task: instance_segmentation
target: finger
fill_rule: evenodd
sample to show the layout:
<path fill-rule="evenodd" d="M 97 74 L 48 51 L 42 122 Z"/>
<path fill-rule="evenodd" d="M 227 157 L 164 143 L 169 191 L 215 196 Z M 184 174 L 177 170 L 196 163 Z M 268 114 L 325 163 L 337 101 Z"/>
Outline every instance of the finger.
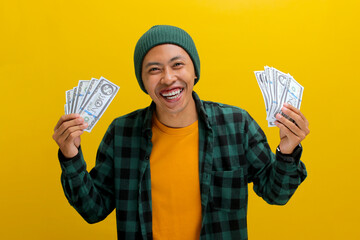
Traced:
<path fill-rule="evenodd" d="M 308 127 L 309 127 L 309 122 L 302 112 L 298 109 L 291 105 L 287 103 L 286 104 L 285 106 L 288 106 L 291 111 L 292 109 L 292 111 L 297 113 L 300 116 L 304 123 L 304 126 L 301 128 L 305 131 L 306 135 L 310 133 L 310 131 Z"/>
<path fill-rule="evenodd" d="M 281 133 L 282 133 L 283 137 L 282 138 L 286 136 L 286 137 L 291 138 L 295 138 L 293 137 L 297 138 L 297 135 L 292 132 L 288 127 L 278 120 L 276 122 L 275 120 L 275 125 L 279 128 Z"/>
<path fill-rule="evenodd" d="M 84 131 L 80 130 L 74 132 L 69 135 L 67 140 L 66 141 L 63 145 L 59 146 L 61 151 L 65 157 L 70 158 L 74 157 L 78 152 L 79 151 L 74 148 L 78 149 L 80 142 L 76 145 L 75 143 L 75 139 L 78 138 L 80 138 L 80 135 L 82 135 Z"/>
<path fill-rule="evenodd" d="M 84 119 L 81 117 L 77 117 L 79 118 L 74 118 L 70 120 L 64 122 L 60 125 L 56 131 L 60 133 L 61 134 L 67 130 L 65 129 L 67 129 L 74 126 L 80 125 L 84 123 Z"/>
<path fill-rule="evenodd" d="M 62 123 L 59 128 L 55 130 L 53 137 L 55 141 L 59 144 L 64 141 L 71 132 L 76 130 L 78 129 L 82 129 L 82 130 L 87 128 L 88 124 L 84 122 L 83 118 L 79 117 L 72 120 L 67 121 Z"/>
<path fill-rule="evenodd" d="M 57 141 L 60 147 L 72 140 L 74 139 L 70 136 L 73 136 L 74 133 L 80 131 L 81 133 L 87 128 L 88 124 L 87 123 L 83 123 L 85 124 L 77 125 L 68 128 L 58 137 Z"/>
<path fill-rule="evenodd" d="M 69 114 L 61 116 L 61 117 L 57 123 L 54 129 L 54 131 L 58 129 L 64 121 L 65 122 L 79 117 L 81 116 L 77 113 L 72 113 L 74 114 Z"/>
<path fill-rule="evenodd" d="M 295 108 L 297 110 L 296 112 L 286 107 L 283 107 L 281 110 L 282 112 L 295 121 L 295 123 L 299 128 L 305 132 L 307 132 L 307 125 L 306 123 L 299 113 L 299 110 Z"/>
<path fill-rule="evenodd" d="M 78 129 L 70 133 L 67 137 L 65 141 L 67 143 L 73 143 L 75 138 L 76 138 L 83 134 L 84 133 L 83 129 Z"/>
<path fill-rule="evenodd" d="M 280 114 L 277 114 L 276 117 L 277 121 L 278 121 L 282 124 L 291 132 L 291 135 L 289 135 L 290 133 L 285 135 L 289 136 L 287 137 L 291 137 L 292 134 L 293 136 L 294 135 L 301 138 L 305 138 L 305 134 L 297 125 Z"/>
<path fill-rule="evenodd" d="M 280 133 L 287 137 L 285 137 L 281 138 L 280 146 L 281 145 L 283 145 L 279 148 L 281 148 L 281 152 L 285 154 L 289 154 L 293 152 L 294 148 L 301 142 L 301 139 L 295 135 L 284 125 L 280 122 L 279 121 L 275 121 L 276 126 L 280 129 Z M 288 141 L 284 142 L 282 141 L 286 138 Z"/>
<path fill-rule="evenodd" d="M 306 118 L 300 110 L 288 103 L 284 103 L 284 107 L 285 107 L 298 114 L 307 124 L 308 126 L 308 122 Z"/>

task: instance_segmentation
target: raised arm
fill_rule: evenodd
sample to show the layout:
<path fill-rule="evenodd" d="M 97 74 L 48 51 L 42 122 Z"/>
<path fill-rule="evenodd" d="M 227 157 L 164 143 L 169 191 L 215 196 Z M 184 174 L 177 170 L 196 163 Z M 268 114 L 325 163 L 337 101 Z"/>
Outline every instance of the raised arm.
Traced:
<path fill-rule="evenodd" d="M 98 150 L 96 161 L 96 165 L 89 173 L 86 168 L 86 163 L 83 157 L 80 145 L 80 136 L 87 125 L 78 114 L 63 115 L 55 127 L 53 137 L 59 146 L 59 150 L 58 155 L 62 171 L 61 181 L 65 195 L 69 202 L 87 222 L 92 223 L 98 222 L 102 220 L 113 211 L 115 205 L 114 196 L 113 165 L 113 135 L 111 130 L 108 130 L 103 139 Z"/>
<path fill-rule="evenodd" d="M 292 152 L 288 155 L 277 150 L 276 155 L 271 151 L 266 138 L 263 132 L 255 121 L 249 116 L 245 130 L 247 133 L 247 145 L 246 154 L 249 165 L 249 176 L 248 181 L 253 183 L 254 192 L 270 204 L 282 205 L 288 202 L 288 201 L 302 181 L 306 178 L 307 174 L 304 164 L 300 160 L 302 149 L 298 142 L 289 141 L 290 143 L 283 139 L 283 143 L 291 145 L 291 149 L 284 148 Z"/>

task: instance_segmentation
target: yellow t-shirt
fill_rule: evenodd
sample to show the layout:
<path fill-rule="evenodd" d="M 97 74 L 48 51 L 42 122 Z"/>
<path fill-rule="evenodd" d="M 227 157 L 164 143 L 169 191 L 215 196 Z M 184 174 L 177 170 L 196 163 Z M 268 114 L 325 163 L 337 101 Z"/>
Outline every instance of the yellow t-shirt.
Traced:
<path fill-rule="evenodd" d="M 151 183 L 153 236 L 155 240 L 165 240 L 169 239 L 174 240 L 185 240 L 199 239 L 201 226 L 201 204 L 199 174 L 199 160 L 198 162 L 199 151 L 198 120 L 189 126 L 182 128 L 170 128 L 159 122 L 154 113 L 152 130 L 153 134 L 152 139 L 153 147 L 150 158 Z"/>

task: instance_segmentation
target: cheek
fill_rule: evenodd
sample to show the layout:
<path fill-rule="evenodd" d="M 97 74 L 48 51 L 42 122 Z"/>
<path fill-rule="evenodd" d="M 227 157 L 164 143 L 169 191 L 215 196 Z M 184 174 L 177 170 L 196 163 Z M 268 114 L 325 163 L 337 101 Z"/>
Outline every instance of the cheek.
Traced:
<path fill-rule="evenodd" d="M 187 81 L 187 85 L 189 85 L 189 87 L 193 87 L 195 82 L 195 75 L 191 74 L 188 74 L 186 77 Z"/>
<path fill-rule="evenodd" d="M 149 77 L 143 80 L 143 81 L 145 88 L 149 94 L 155 90 L 156 86 L 156 80 L 153 78 Z"/>
<path fill-rule="evenodd" d="M 184 72 L 185 75 L 186 73 L 186 78 L 189 79 L 193 80 L 192 81 L 192 84 L 194 84 L 194 80 L 196 76 L 195 73 L 194 68 L 191 66 L 190 66 L 186 68 Z"/>

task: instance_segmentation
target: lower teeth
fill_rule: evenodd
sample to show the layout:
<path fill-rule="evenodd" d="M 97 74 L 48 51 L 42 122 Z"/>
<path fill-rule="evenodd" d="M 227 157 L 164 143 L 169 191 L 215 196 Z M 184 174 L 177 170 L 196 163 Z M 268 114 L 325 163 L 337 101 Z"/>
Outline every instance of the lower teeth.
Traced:
<path fill-rule="evenodd" d="M 173 96 L 167 97 L 165 97 L 169 100 L 171 100 L 177 98 L 182 91 L 180 91 L 180 93 Z"/>
<path fill-rule="evenodd" d="M 166 98 L 170 100 L 173 99 L 174 99 L 179 95 L 174 95 L 176 96 L 168 97 Z"/>

